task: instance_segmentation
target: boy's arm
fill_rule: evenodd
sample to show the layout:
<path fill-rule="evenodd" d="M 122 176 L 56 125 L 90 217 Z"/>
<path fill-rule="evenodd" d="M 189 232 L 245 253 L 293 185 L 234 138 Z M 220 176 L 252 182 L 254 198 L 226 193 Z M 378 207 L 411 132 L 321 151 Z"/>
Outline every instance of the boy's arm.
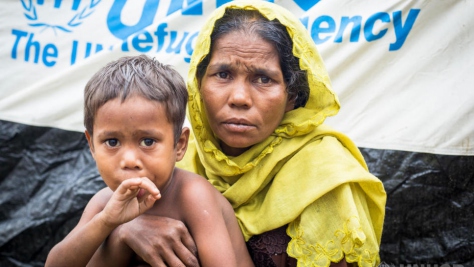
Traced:
<path fill-rule="evenodd" d="M 108 188 L 99 191 L 88 203 L 78 224 L 67 236 L 50 251 L 46 262 L 46 266 L 85 266 L 91 259 L 102 243 L 117 226 L 131 220 L 144 212 L 152 206 L 156 199 L 160 198 L 159 192 L 155 185 L 147 178 L 134 178 L 125 180 L 121 183 L 114 193 Z M 114 257 L 103 257 L 102 260 L 109 259 L 113 261 Z"/>
<path fill-rule="evenodd" d="M 113 228 L 104 223 L 103 219 L 98 215 L 106 204 L 113 192 L 108 188 L 104 188 L 91 198 L 91 199 L 85 208 L 80 220 L 76 227 L 59 243 L 55 245 L 48 255 L 45 266 L 85 266 L 94 253 L 95 251 L 106 238 Z"/>
<path fill-rule="evenodd" d="M 203 179 L 197 179 L 184 183 L 182 194 L 183 200 L 183 210 L 185 218 L 185 222 L 188 226 L 197 246 L 199 259 L 201 266 L 209 267 L 210 266 L 253 266 L 250 256 L 233 210 L 230 204 L 209 182 Z"/>
<path fill-rule="evenodd" d="M 117 231 L 117 227 L 101 245 L 95 253 L 89 262 L 87 266 L 90 267 L 98 266 L 96 267 L 111 266 L 129 266 L 133 255 L 134 255 L 133 250 L 125 244 L 120 242 L 113 237 L 112 233 Z"/>

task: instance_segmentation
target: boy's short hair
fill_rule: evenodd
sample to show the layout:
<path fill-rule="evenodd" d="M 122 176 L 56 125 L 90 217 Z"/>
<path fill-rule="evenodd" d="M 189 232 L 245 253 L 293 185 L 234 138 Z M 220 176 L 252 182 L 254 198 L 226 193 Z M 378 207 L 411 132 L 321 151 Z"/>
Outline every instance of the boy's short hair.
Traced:
<path fill-rule="evenodd" d="M 96 113 L 100 107 L 104 105 L 107 101 L 120 97 L 123 103 L 128 96 L 137 95 L 153 101 L 157 101 L 164 105 L 168 121 L 173 124 L 174 130 L 174 139 L 176 144 L 180 137 L 186 114 L 186 106 L 188 95 L 184 80 L 180 74 L 169 65 L 163 64 L 145 55 L 127 56 L 111 62 L 94 74 L 88 82 L 84 91 L 84 125 L 89 134 L 93 136 L 93 126 Z"/>

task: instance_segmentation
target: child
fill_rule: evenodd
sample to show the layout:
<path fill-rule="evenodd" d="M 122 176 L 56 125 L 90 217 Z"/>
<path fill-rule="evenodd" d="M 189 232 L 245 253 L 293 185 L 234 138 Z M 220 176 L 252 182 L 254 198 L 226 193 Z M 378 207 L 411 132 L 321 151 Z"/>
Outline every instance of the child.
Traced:
<path fill-rule="evenodd" d="M 77 226 L 59 243 L 50 251 L 45 266 L 85 266 L 92 258 L 99 266 L 129 266 L 136 258 L 132 250 L 124 245 L 111 245 L 99 248 L 106 251 L 101 258 L 94 253 L 115 228 L 145 213 L 152 215 L 168 217 L 180 220 L 187 226 L 196 243 L 199 261 L 202 266 L 253 266 L 231 205 L 208 181 L 197 175 L 175 167 L 175 162 L 182 159 L 186 151 L 190 130 L 183 126 L 188 95 L 183 78 L 172 68 L 146 56 L 142 55 L 133 57 L 124 57 L 107 65 L 94 75 L 85 87 L 85 134 L 100 174 L 107 185 L 89 201 Z"/>

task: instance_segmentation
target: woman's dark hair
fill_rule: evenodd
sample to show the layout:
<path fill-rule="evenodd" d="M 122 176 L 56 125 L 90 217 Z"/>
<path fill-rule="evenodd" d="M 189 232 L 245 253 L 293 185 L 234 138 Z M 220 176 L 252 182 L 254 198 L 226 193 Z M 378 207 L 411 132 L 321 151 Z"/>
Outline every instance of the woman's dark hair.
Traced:
<path fill-rule="evenodd" d="M 305 105 L 309 96 L 309 87 L 307 79 L 306 71 L 301 70 L 299 63 L 299 59 L 292 53 L 293 43 L 284 25 L 277 20 L 270 21 L 264 17 L 256 10 L 231 9 L 227 9 L 223 17 L 217 20 L 215 24 L 214 29 L 211 35 L 211 44 L 210 51 L 204 59 L 199 63 L 196 74 L 199 81 L 204 75 L 210 60 L 213 44 L 220 38 L 229 33 L 237 31 L 242 31 L 257 35 L 274 46 L 277 51 L 280 60 L 280 64 L 287 89 L 289 99 L 295 99 L 295 109 Z"/>

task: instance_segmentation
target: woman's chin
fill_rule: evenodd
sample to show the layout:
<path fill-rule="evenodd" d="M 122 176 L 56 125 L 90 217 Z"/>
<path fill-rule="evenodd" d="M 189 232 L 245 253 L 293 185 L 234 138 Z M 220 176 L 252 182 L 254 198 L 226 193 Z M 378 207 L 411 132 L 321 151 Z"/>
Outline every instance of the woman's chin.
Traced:
<path fill-rule="evenodd" d="M 231 140 L 233 141 L 227 143 L 222 141 L 221 142 L 221 148 L 224 153 L 229 156 L 237 156 L 243 153 L 249 149 L 253 144 L 249 144 L 249 142 L 234 142 L 238 140 Z"/>

